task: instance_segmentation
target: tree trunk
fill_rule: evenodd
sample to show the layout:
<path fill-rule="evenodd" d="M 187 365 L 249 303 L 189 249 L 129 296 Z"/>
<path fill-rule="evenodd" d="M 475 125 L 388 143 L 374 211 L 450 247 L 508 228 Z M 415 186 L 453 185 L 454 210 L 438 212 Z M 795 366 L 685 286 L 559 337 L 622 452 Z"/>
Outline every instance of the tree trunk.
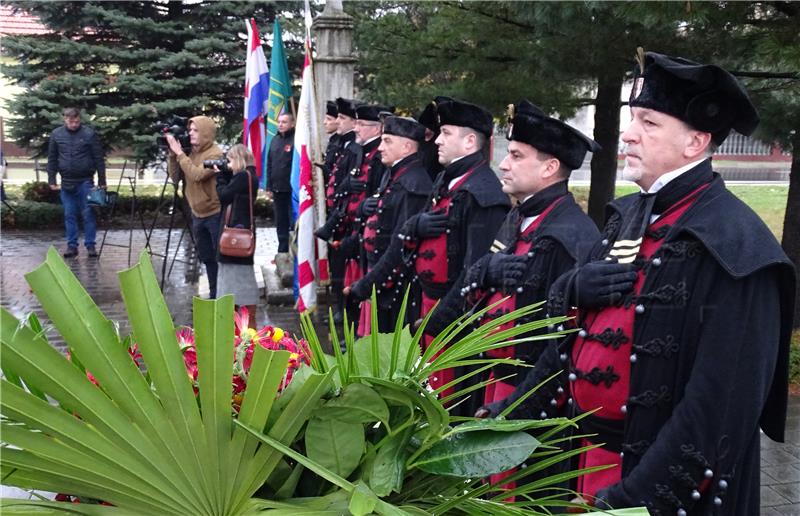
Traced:
<path fill-rule="evenodd" d="M 790 174 L 790 181 L 783 228 L 782 243 L 782 248 L 800 271 L 800 132 L 796 132 L 792 142 L 793 156 Z M 794 328 L 800 328 L 800 282 L 798 282 L 795 300 L 794 321 Z"/>
<path fill-rule="evenodd" d="M 598 79 L 598 90 L 595 103 L 595 117 L 594 138 L 603 148 L 592 155 L 591 166 L 591 182 L 589 198 L 588 214 L 597 225 L 602 228 L 604 221 L 604 209 L 606 204 L 613 199 L 614 195 L 617 164 L 622 84 L 624 75 L 620 73 L 615 75 L 601 75 Z"/>

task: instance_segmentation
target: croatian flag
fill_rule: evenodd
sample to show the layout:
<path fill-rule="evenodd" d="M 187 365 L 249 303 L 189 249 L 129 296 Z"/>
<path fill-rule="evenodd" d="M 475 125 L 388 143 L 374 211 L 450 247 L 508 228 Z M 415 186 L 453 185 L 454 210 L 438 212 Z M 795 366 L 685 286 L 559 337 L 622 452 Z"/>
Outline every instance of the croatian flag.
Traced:
<path fill-rule="evenodd" d="M 269 89 L 269 71 L 261 43 L 255 20 L 251 18 L 246 24 L 248 35 L 248 50 L 246 62 L 246 80 L 244 92 L 244 116 L 243 143 L 253 152 L 257 174 L 261 179 L 266 159 L 266 142 L 265 119 L 268 107 Z"/>
<path fill-rule="evenodd" d="M 311 157 L 316 154 L 317 133 L 318 129 L 311 60 L 310 33 L 311 14 L 306 0 L 306 31 L 305 58 L 302 79 L 302 87 L 297 114 L 292 169 L 292 181 L 293 199 L 297 214 L 296 237 L 297 249 L 295 283 L 298 311 L 303 312 L 315 309 L 317 300 L 317 289 L 319 281 L 327 278 L 327 246 L 323 247 L 313 233 L 317 226 L 318 214 L 319 194 L 315 195 L 315 186 L 321 186 L 321 178 L 313 179 L 315 171 Z"/>

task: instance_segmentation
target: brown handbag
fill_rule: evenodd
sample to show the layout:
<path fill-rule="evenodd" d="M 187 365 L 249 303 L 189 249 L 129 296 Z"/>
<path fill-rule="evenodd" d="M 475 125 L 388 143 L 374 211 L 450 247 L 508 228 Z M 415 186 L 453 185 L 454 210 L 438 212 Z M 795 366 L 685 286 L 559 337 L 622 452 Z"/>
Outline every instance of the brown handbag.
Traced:
<path fill-rule="evenodd" d="M 229 226 L 233 202 L 227 207 L 225 217 L 225 223 L 220 236 L 219 247 L 219 254 L 230 257 L 248 257 L 253 256 L 255 249 L 255 242 L 253 212 L 252 191 L 252 178 L 249 170 L 246 170 L 248 177 L 248 198 L 250 217 L 250 228 L 237 228 Z"/>

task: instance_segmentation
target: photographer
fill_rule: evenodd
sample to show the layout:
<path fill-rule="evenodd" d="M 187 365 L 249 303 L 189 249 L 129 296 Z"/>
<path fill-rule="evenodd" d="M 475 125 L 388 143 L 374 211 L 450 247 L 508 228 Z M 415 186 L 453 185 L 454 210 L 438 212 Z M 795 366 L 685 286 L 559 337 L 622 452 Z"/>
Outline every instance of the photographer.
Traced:
<path fill-rule="evenodd" d="M 97 171 L 99 188 L 106 188 L 105 162 L 102 146 L 96 133 L 90 128 L 81 124 L 81 113 L 78 108 L 68 107 L 62 111 L 64 125 L 54 130 L 50 137 L 47 162 L 48 182 L 51 189 L 58 190 L 56 175 L 61 174 L 60 196 L 64 209 L 67 247 L 62 256 L 69 258 L 77 256 L 79 231 L 78 218 L 82 218 L 85 233 L 84 242 L 89 257 L 93 258 L 98 256 L 95 247 L 96 225 L 94 214 L 86 199 L 93 186 L 93 176 Z"/>
<path fill-rule="evenodd" d="M 220 233 L 228 218 L 226 212 L 230 209 L 230 217 L 227 225 L 233 227 L 252 228 L 255 239 L 255 225 L 252 215 L 258 187 L 258 181 L 252 152 L 242 144 L 236 144 L 227 152 L 227 167 L 218 168 L 215 164 L 214 169 L 217 173 L 216 180 L 216 189 L 222 210 Z M 217 258 L 219 263 L 218 278 L 218 292 L 220 296 L 230 294 L 234 296 L 236 306 L 246 306 L 249 318 L 248 326 L 256 329 L 256 306 L 260 297 L 253 267 L 255 258 L 251 255 L 246 257 L 227 256 L 218 251 Z"/>
<path fill-rule="evenodd" d="M 209 283 L 210 299 L 216 298 L 217 274 L 217 263 L 216 258 L 220 224 L 220 204 L 215 186 L 214 169 L 204 167 L 203 161 L 222 158 L 224 154 L 215 142 L 216 125 L 210 117 L 198 116 L 190 119 L 188 126 L 189 141 L 191 148 L 188 156 L 173 134 L 166 134 L 166 140 L 170 150 L 168 164 L 169 177 L 176 182 L 183 178 L 185 185 L 185 195 L 192 213 L 192 229 L 199 258 L 205 265 Z"/>

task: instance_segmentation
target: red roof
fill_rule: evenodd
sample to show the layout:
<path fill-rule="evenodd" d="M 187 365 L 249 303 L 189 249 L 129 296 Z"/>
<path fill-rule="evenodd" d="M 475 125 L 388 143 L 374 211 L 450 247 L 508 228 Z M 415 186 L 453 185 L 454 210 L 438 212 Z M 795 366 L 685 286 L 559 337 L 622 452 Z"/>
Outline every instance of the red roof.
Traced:
<path fill-rule="evenodd" d="M 51 32 L 46 26 L 41 23 L 37 17 L 23 12 L 14 13 L 12 7 L 7 5 L 0 5 L 0 34 L 19 35 L 30 35 L 50 33 Z"/>

